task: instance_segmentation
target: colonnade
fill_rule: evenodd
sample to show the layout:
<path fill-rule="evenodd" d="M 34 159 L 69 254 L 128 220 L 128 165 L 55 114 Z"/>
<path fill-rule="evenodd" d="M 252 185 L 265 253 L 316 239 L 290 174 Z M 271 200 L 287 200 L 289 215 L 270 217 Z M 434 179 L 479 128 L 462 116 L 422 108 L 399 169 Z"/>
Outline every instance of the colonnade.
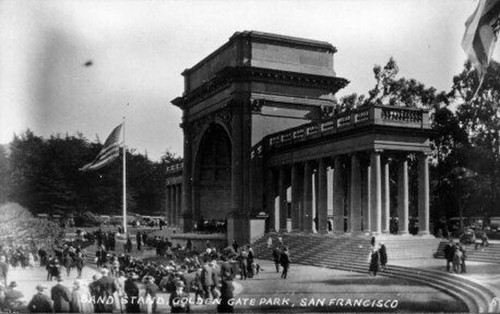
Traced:
<path fill-rule="evenodd" d="M 370 232 L 374 234 L 390 233 L 391 195 L 390 180 L 392 171 L 397 171 L 396 193 L 397 197 L 397 207 L 393 212 L 398 216 L 398 234 L 408 234 L 410 194 L 409 183 L 409 153 L 385 152 L 381 150 L 367 151 L 314 159 L 268 168 L 266 176 L 266 203 L 270 217 L 269 225 L 271 230 L 286 231 L 290 229 L 287 222 L 291 221 L 291 231 L 327 232 L 327 220 L 329 216 L 328 207 L 329 192 L 334 194 L 330 196 L 333 207 L 333 232 L 342 232 L 346 229 L 350 233 Z M 426 153 L 418 152 L 413 155 L 416 156 L 418 179 L 418 222 L 419 234 L 429 234 L 429 159 Z M 328 177 L 333 171 L 333 178 Z"/>
<path fill-rule="evenodd" d="M 182 188 L 182 183 L 175 184 L 167 184 L 166 189 L 166 193 L 167 223 L 171 226 L 177 226 L 179 223 L 179 219 L 181 214 Z"/>

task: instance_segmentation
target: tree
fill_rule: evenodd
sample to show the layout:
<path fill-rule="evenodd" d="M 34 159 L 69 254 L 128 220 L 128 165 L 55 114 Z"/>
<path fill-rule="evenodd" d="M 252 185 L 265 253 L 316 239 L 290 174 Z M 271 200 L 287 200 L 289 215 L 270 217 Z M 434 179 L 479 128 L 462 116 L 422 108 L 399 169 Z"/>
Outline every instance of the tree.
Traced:
<path fill-rule="evenodd" d="M 500 201 L 500 188 L 499 184 L 500 166 L 499 150 L 500 144 L 500 113 L 498 105 L 500 101 L 500 67 L 495 63 L 488 69 L 481 87 L 477 90 L 479 82 L 475 71 L 469 62 L 465 62 L 463 71 L 453 78 L 452 94 L 457 105 L 457 115 L 460 125 L 467 134 L 470 144 L 469 157 L 465 161 L 467 167 L 476 172 L 484 179 L 486 183 L 481 192 L 483 199 L 477 206 L 484 209 L 484 214 L 489 215 L 499 214 L 496 204 Z"/>
<path fill-rule="evenodd" d="M 0 204 L 7 202 L 9 194 L 10 183 L 9 168 L 10 168 L 7 153 L 6 147 L 4 145 L 0 145 Z"/>

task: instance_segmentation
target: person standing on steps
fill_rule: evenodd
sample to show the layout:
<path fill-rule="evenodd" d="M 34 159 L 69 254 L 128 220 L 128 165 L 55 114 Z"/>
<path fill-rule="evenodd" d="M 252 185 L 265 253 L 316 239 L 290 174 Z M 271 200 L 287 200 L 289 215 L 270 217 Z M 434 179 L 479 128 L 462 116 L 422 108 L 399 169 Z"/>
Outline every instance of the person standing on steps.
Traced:
<path fill-rule="evenodd" d="M 446 259 L 446 269 L 449 273 L 450 271 L 450 264 L 452 264 L 455 253 L 456 248 L 453 242 L 453 238 L 448 241 L 450 242 L 446 244 L 443 250 L 445 259 Z"/>
<path fill-rule="evenodd" d="M 376 276 L 378 271 L 380 270 L 380 256 L 379 251 L 375 248 L 374 247 L 371 249 L 370 260 L 369 271 L 370 275 Z"/>
<path fill-rule="evenodd" d="M 385 271 L 388 260 L 387 251 L 385 244 L 382 242 L 379 250 L 380 258 L 380 269 L 381 271 Z"/>

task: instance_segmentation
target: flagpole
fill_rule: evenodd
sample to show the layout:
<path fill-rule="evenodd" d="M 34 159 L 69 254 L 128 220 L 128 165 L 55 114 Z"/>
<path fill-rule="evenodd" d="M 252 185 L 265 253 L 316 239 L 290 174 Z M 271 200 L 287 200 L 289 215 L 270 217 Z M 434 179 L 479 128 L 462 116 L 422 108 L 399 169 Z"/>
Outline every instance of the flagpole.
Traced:
<path fill-rule="evenodd" d="M 122 166 L 123 172 L 123 223 L 123 229 L 124 235 L 127 235 L 127 214 L 126 193 L 126 155 L 125 134 L 125 115 L 123 118 L 123 168 Z"/>

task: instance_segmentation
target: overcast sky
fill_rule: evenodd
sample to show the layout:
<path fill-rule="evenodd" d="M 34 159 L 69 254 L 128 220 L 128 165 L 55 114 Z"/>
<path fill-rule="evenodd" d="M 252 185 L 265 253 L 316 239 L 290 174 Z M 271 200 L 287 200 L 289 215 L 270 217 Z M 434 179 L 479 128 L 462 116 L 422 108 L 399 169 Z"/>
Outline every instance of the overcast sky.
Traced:
<path fill-rule="evenodd" d="M 341 96 L 354 92 L 365 94 L 374 84 L 372 69 L 374 64 L 385 64 L 392 55 L 396 59 L 402 76 L 416 79 L 439 90 L 449 90 L 453 76 L 461 71 L 465 57 L 460 45 L 464 31 L 464 23 L 477 5 L 477 0 L 399 0 L 277 1 L 273 0 L 233 1 L 127 1 L 123 0 L 107 1 L 38 1 L 4 0 L 0 5 L 0 144 L 9 142 L 15 132 L 19 133 L 29 128 L 44 138 L 56 133 L 74 134 L 79 130 L 92 142 L 98 135 L 102 142 L 126 114 L 126 143 L 156 161 L 167 149 L 182 156 L 181 111 L 169 103 L 183 92 L 182 72 L 225 43 L 235 31 L 254 30 L 331 42 L 338 49 L 334 65 L 337 75 L 349 79 L 351 83 L 336 95 Z M 493 58 L 500 60 L 498 49 Z M 84 66 L 91 59 L 92 66 Z"/>

